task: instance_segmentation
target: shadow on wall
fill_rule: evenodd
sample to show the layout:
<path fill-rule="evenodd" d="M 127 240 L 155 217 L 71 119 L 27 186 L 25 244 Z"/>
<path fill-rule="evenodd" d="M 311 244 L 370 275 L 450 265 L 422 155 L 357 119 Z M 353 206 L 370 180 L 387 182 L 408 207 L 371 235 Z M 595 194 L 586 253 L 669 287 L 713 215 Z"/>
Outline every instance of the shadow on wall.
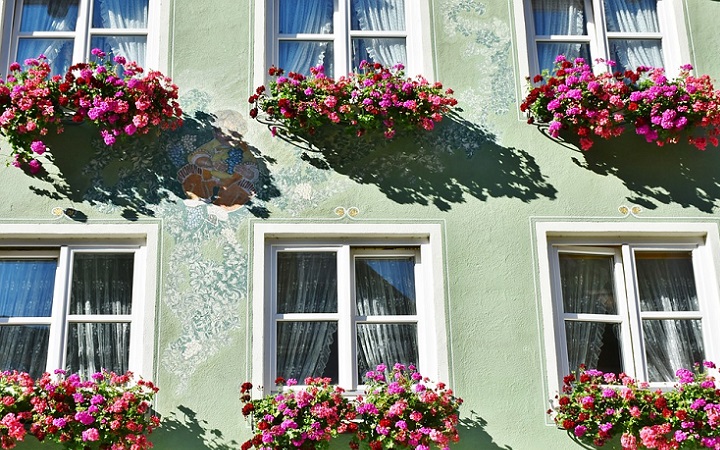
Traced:
<path fill-rule="evenodd" d="M 151 440 L 157 449 L 197 450 L 201 449 L 214 450 L 234 450 L 240 448 L 240 444 L 234 440 L 226 441 L 218 429 L 207 429 L 207 422 L 199 419 L 194 411 L 184 406 L 178 406 L 179 413 L 174 412 L 162 418 L 161 425 L 151 436 Z"/>
<path fill-rule="evenodd" d="M 244 119 L 239 113 L 223 111 L 216 115 L 200 112 L 184 117 L 184 125 L 179 130 L 156 136 L 142 136 L 130 138 L 109 147 L 105 146 L 92 125 L 68 125 L 62 137 L 48 136 L 47 143 L 52 150 L 51 165 L 37 178 L 50 184 L 51 188 L 31 187 L 36 194 L 59 200 L 67 199 L 73 202 L 87 202 L 94 206 L 112 210 L 119 209 L 121 216 L 131 221 L 141 216 L 154 216 L 153 206 L 169 199 L 179 198 L 214 204 L 231 211 L 244 205 L 254 216 L 267 217 L 267 209 L 254 205 L 253 200 L 265 200 L 278 195 L 266 165 L 273 162 L 260 157 L 257 151 L 244 142 L 240 129 Z M 203 188 L 209 192 L 206 196 L 188 190 L 185 181 L 190 165 L 197 171 Z M 88 217 L 79 211 L 69 218 L 83 222 Z M 201 164 L 213 164 L 219 167 L 205 168 Z"/>
<path fill-rule="evenodd" d="M 468 195 L 483 201 L 492 197 L 508 197 L 528 202 L 542 197 L 555 198 L 557 190 L 546 181 L 533 157 L 523 150 L 499 146 L 495 142 L 495 136 L 473 123 L 454 114 L 446 117 L 432 133 L 419 132 L 386 141 L 381 134 L 359 137 L 344 133 L 342 129 L 326 129 L 307 139 L 285 139 L 303 150 L 302 159 L 319 168 L 333 170 L 363 184 L 375 184 L 389 199 L 402 204 L 433 204 L 442 211 L 451 210 L 452 204 L 465 202 Z"/>
<path fill-rule="evenodd" d="M 460 434 L 460 443 L 452 448 L 464 449 L 462 448 L 477 450 L 512 450 L 511 446 L 500 446 L 493 442 L 492 437 L 484 430 L 488 423 L 474 411 L 471 411 L 469 417 L 461 419 L 458 429 Z"/>

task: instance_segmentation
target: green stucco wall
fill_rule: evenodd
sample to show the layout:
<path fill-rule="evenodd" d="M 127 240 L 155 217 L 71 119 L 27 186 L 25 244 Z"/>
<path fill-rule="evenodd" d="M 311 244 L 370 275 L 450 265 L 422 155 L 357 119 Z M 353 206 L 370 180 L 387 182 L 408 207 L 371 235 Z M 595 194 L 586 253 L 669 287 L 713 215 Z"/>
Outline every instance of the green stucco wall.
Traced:
<path fill-rule="evenodd" d="M 156 405 L 164 423 L 153 439 L 158 450 L 236 449 L 251 433 L 240 412 L 237 387 L 250 377 L 250 248 L 252 224 L 261 221 L 442 222 L 445 234 L 447 321 L 452 388 L 464 399 L 460 449 L 574 449 L 572 441 L 548 422 L 545 412 L 549 405 L 545 374 L 532 222 L 546 218 L 595 221 L 713 220 L 720 201 L 720 149 L 701 152 L 684 145 L 656 148 L 632 136 L 617 141 L 599 142 L 587 154 L 553 141 L 519 117 L 517 92 L 524 92 L 524 74 L 518 74 L 511 0 L 430 0 L 436 78 L 455 90 L 462 111 L 459 119 L 446 121 L 434 133 L 400 139 L 394 143 L 362 142 L 369 150 L 344 139 L 334 143 L 349 155 L 322 169 L 299 157 L 303 151 L 271 136 L 267 128 L 249 119 L 247 98 L 253 90 L 252 0 L 165 0 L 163 6 L 168 25 L 167 71 L 180 87 L 187 118 L 185 128 L 161 138 L 128 144 L 137 157 L 118 158 L 82 127 L 72 128 L 52 145 L 57 160 L 46 179 L 34 179 L 15 169 L 6 169 L 0 182 L 5 193 L 0 204 L 0 218 L 5 222 L 33 223 L 70 220 L 51 216 L 52 208 L 73 206 L 87 223 L 146 221 L 160 224 L 162 233 L 161 259 L 155 343 L 155 381 L 161 388 Z M 226 135 L 236 133 L 236 146 L 257 170 L 247 175 L 258 195 L 249 203 L 232 212 L 187 199 L 179 182 L 179 171 L 200 148 L 211 150 L 226 137 L 212 131 L 215 123 Z M 687 0 L 687 25 L 692 34 L 692 61 L 698 72 L 720 78 L 718 21 L 720 1 Z M 356 218 L 338 218 L 334 211 L 337 206 L 359 208 Z M 643 209 L 637 216 L 620 214 L 620 205 L 638 205 Z"/>

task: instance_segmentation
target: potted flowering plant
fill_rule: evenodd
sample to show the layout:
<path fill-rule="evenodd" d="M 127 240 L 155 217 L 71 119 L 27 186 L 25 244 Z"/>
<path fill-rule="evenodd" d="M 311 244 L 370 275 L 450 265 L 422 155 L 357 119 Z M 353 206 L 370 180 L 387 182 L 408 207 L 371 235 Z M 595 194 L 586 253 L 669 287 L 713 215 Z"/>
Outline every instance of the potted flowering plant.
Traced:
<path fill-rule="evenodd" d="M 713 362 L 706 362 L 702 365 L 696 365 L 693 371 L 681 368 L 676 372 L 677 382 L 671 391 L 650 390 L 648 383 L 638 382 L 624 374 L 615 374 L 582 368 L 565 377 L 562 392 L 557 398 L 556 408 L 548 411 L 554 418 L 557 425 L 575 439 L 586 444 L 600 447 L 616 436 L 620 436 L 621 447 L 626 450 L 665 448 L 682 449 L 718 448 L 720 444 L 720 390 L 709 370 L 716 368 Z"/>
<path fill-rule="evenodd" d="M 429 449 L 432 444 L 438 448 L 447 449 L 450 442 L 457 442 L 459 438 L 457 427 L 459 419 L 459 408 L 462 403 L 462 399 L 455 397 L 452 390 L 448 389 L 444 383 L 435 383 L 424 377 L 411 365 L 396 364 L 388 374 L 386 365 L 378 365 L 377 370 L 366 373 L 366 395 L 357 397 L 358 431 L 351 444 L 351 448 L 359 448 L 360 443 L 372 450 L 381 450 L 385 448 Z"/>
<path fill-rule="evenodd" d="M 117 56 L 110 60 L 105 53 L 98 49 L 93 49 L 92 54 L 98 59 L 89 63 L 82 63 L 71 66 L 64 75 L 52 75 L 47 59 L 43 56 L 25 61 L 23 66 L 16 62 L 10 66 L 10 72 L 4 81 L 0 80 L 0 134 L 6 136 L 12 148 L 13 165 L 17 167 L 27 167 L 31 173 L 39 173 L 42 163 L 36 158 L 48 150 L 43 138 L 49 133 L 63 133 L 63 119 L 70 115 L 75 123 L 89 122 L 97 126 L 106 145 L 111 146 L 121 137 L 147 133 L 158 130 L 175 129 L 182 124 L 182 111 L 178 102 L 178 87 L 158 71 L 145 71 L 134 62 L 127 62 L 125 58 Z"/>
<path fill-rule="evenodd" d="M 549 124 L 548 133 L 556 139 L 564 128 L 579 136 L 581 149 L 587 150 L 592 147 L 595 138 L 609 139 L 624 134 L 628 124 L 648 142 L 661 146 L 685 140 L 703 151 L 709 143 L 717 147 L 720 130 L 720 95 L 707 75 L 696 77 L 691 74 L 692 66 L 684 65 L 677 79 L 669 79 L 662 68 L 640 67 L 633 71 L 596 73 L 582 57 L 570 62 L 562 54 L 556 58 L 553 72 L 534 76 L 530 90 L 521 105 L 521 110 L 529 115 L 528 123 L 540 122 Z M 615 64 L 611 61 L 604 61 L 610 68 Z M 698 136 L 701 131 L 706 135 Z"/>
<path fill-rule="evenodd" d="M 4 449 L 12 448 L 16 445 L 17 441 L 23 441 L 27 431 L 25 425 L 31 422 L 32 416 L 30 400 L 33 393 L 34 382 L 30 376 L 26 373 L 14 371 L 7 371 L 0 373 L 0 446 Z"/>
<path fill-rule="evenodd" d="M 420 75 L 413 79 L 405 77 L 402 64 L 387 68 L 378 63 L 362 61 L 358 72 L 349 74 L 336 80 L 326 76 L 322 66 L 311 68 L 309 77 L 291 71 L 286 77 L 282 68 L 271 67 L 268 74 L 274 78 L 267 89 L 263 84 L 248 100 L 253 105 L 249 115 L 254 118 L 258 117 L 259 111 L 263 111 L 270 123 L 280 125 L 271 127 L 273 134 L 282 133 L 306 137 L 315 135 L 321 128 L 330 125 L 343 125 L 346 132 L 359 136 L 372 131 L 381 131 L 387 139 L 392 139 L 398 132 L 422 129 L 432 130 L 435 124 L 457 104 L 451 89 L 444 90 L 441 83 L 430 83 Z"/>
<path fill-rule="evenodd" d="M 254 448 L 267 450 L 296 448 L 312 450 L 328 448 L 330 439 L 340 433 L 353 431 L 356 427 L 352 420 L 355 414 L 342 388 L 330 386 L 330 378 L 306 378 L 304 387 L 296 386 L 297 380 L 278 378 L 276 384 L 280 390 L 277 394 L 273 394 L 252 401 L 250 392 L 252 388 L 252 383 L 243 383 L 241 390 L 241 400 L 245 402 L 242 413 L 251 420 L 256 434 L 242 445 L 243 450 Z"/>

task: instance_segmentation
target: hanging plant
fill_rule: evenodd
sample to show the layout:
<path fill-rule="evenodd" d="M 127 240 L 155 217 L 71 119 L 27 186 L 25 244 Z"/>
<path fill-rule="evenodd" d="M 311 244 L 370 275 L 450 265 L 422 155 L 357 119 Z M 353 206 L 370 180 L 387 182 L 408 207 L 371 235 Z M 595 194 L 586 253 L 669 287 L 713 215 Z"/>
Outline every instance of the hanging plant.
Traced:
<path fill-rule="evenodd" d="M 451 89 L 443 89 L 441 82 L 431 83 L 421 76 L 406 78 L 401 64 L 390 68 L 362 61 L 358 72 L 351 73 L 336 80 L 326 76 L 322 66 L 311 68 L 309 77 L 291 71 L 286 77 L 282 68 L 271 67 L 268 73 L 273 79 L 267 88 L 261 85 L 249 99 L 249 103 L 253 105 L 249 115 L 257 119 L 261 110 L 271 126 L 272 132 L 300 136 L 313 136 L 320 128 L 328 126 L 343 126 L 346 132 L 358 136 L 375 131 L 381 131 L 386 139 L 392 139 L 399 132 L 419 130 L 431 130 L 457 103 Z"/>
<path fill-rule="evenodd" d="M 717 147 L 720 130 L 720 92 L 715 89 L 710 78 L 706 75 L 698 77 L 691 75 L 692 66 L 685 65 L 676 79 L 668 79 L 663 68 L 639 67 L 635 71 L 595 73 L 582 57 L 570 62 L 561 55 L 556 58 L 554 70 L 550 73 L 546 72 L 533 78 L 530 91 L 519 108 L 529 115 L 528 123 L 536 122 L 547 123 L 550 136 L 557 138 L 562 130 L 568 130 L 578 136 L 582 150 L 589 150 L 597 137 L 608 139 L 622 135 L 628 128 L 632 128 L 648 142 L 659 145 L 672 144 L 685 140 L 703 151 L 709 143 Z M 612 68 L 615 63 L 606 60 L 607 65 Z"/>
<path fill-rule="evenodd" d="M 178 87 L 167 77 L 156 71 L 146 71 L 134 62 L 127 62 L 124 57 L 117 56 L 110 60 L 105 53 L 98 49 L 93 49 L 92 53 L 98 60 L 91 62 L 72 65 L 63 76 L 51 74 L 51 68 L 45 56 L 26 60 L 23 67 L 17 62 L 10 65 L 10 73 L 5 81 L 0 80 L 0 133 L 6 137 L 10 144 L 14 158 L 12 165 L 19 167 L 27 167 L 32 174 L 41 170 L 41 162 L 36 158 L 49 150 L 43 138 L 50 133 L 62 133 L 64 129 L 63 121 L 69 118 L 75 123 L 90 122 L 97 126 L 106 145 L 111 146 L 119 139 L 129 136 L 146 134 L 160 130 L 177 129 L 182 123 L 182 111 L 178 102 Z"/>

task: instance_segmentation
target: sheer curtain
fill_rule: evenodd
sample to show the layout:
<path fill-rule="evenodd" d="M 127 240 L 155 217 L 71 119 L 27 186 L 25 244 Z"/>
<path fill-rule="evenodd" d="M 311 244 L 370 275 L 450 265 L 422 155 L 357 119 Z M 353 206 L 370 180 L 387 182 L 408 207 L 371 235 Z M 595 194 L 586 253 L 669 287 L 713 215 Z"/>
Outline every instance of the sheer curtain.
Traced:
<path fill-rule="evenodd" d="M 613 258 L 609 256 L 599 256 L 560 254 L 561 283 L 564 313 L 616 314 L 616 309 L 613 285 Z M 606 327 L 612 324 L 600 322 L 589 322 L 565 321 L 567 347 L 570 370 L 575 370 L 580 364 L 584 364 L 589 368 L 598 368 L 599 360 L 603 345 L 603 336 Z"/>
<path fill-rule="evenodd" d="M 299 313 L 322 313 L 337 312 L 337 262 L 335 253 L 325 252 L 279 252 L 277 256 L 278 285 L 277 290 L 277 310 L 278 314 Z M 302 382 L 307 376 L 328 376 L 337 382 L 337 353 L 335 349 L 337 322 L 325 321 L 279 321 L 277 325 L 277 375 L 286 378 L 294 378 Z"/>
<path fill-rule="evenodd" d="M 358 316 L 416 315 L 414 258 L 355 258 L 356 307 Z M 361 379 L 367 371 L 372 370 L 380 363 L 393 364 L 397 362 L 408 364 L 418 364 L 417 343 L 417 325 L 410 323 L 362 323 L 357 325 L 358 365 L 358 375 Z"/>
<path fill-rule="evenodd" d="M 402 31 L 406 30 L 405 17 L 405 0 L 353 0 L 351 14 L 352 29 L 366 31 Z M 353 42 L 353 67 L 358 67 L 361 60 L 366 59 L 388 66 L 392 66 L 398 63 L 407 64 L 406 43 L 404 38 L 355 38 Z"/>
<path fill-rule="evenodd" d="M 288 35 L 299 34 L 328 34 L 333 32 L 333 0 L 304 1 L 292 0 L 279 0 L 279 33 Z M 328 41 L 281 40 L 279 44 L 279 58 L 278 65 L 288 72 L 292 71 L 309 75 L 309 68 L 318 65 L 324 65 L 326 74 L 332 75 L 333 68 L 332 44 Z"/>
<path fill-rule="evenodd" d="M 76 253 L 73 258 L 73 271 L 69 314 L 92 315 L 131 315 L 133 280 L 133 267 L 134 255 L 130 253 L 109 254 L 103 253 Z M 105 369 L 121 372 L 128 370 L 130 323 L 107 323 L 74 322 L 70 324 L 68 332 L 67 365 L 70 370 L 90 374 Z"/>
<path fill-rule="evenodd" d="M 562 36 L 580 36 L 587 35 L 585 24 L 586 20 L 583 0 L 533 0 L 532 4 L 534 16 L 535 34 L 539 36 L 557 35 Z M 556 56 L 563 54 L 569 59 L 573 59 L 577 57 L 583 57 L 590 61 L 589 49 L 587 44 L 574 42 L 537 42 L 539 69 L 552 69 Z"/>
<path fill-rule="evenodd" d="M 100 28 L 123 29 L 140 29 L 147 28 L 148 6 L 148 0 L 95 0 L 93 19 L 93 27 Z M 91 47 L 96 47 L 114 55 L 122 55 L 130 61 L 135 61 L 144 67 L 147 42 L 146 37 L 128 36 L 98 36 L 92 38 Z"/>
<path fill-rule="evenodd" d="M 24 33 L 39 31 L 51 32 L 56 31 L 75 31 L 78 13 L 78 0 L 32 0 L 23 3 L 20 31 Z M 35 58 L 42 54 L 47 56 L 54 73 L 62 73 L 71 65 L 73 53 L 73 39 L 57 38 L 20 38 L 18 42 L 17 61 L 21 63 L 26 59 Z"/>
<path fill-rule="evenodd" d="M 691 257 L 655 257 L 638 255 L 636 262 L 641 311 L 698 311 L 699 308 Z M 672 381 L 677 368 L 692 368 L 693 363 L 702 361 L 704 357 L 701 323 L 699 319 L 686 319 L 684 320 L 643 320 L 642 324 L 649 379 L 653 381 Z"/>
<path fill-rule="evenodd" d="M 608 32 L 634 33 L 659 33 L 657 9 L 657 0 L 636 0 L 632 1 L 620 0 L 604 0 L 606 24 Z M 660 40 L 614 39 L 609 39 L 610 57 L 618 63 L 620 69 L 634 69 L 640 65 L 648 66 L 663 67 L 663 62 L 661 44 Z"/>

